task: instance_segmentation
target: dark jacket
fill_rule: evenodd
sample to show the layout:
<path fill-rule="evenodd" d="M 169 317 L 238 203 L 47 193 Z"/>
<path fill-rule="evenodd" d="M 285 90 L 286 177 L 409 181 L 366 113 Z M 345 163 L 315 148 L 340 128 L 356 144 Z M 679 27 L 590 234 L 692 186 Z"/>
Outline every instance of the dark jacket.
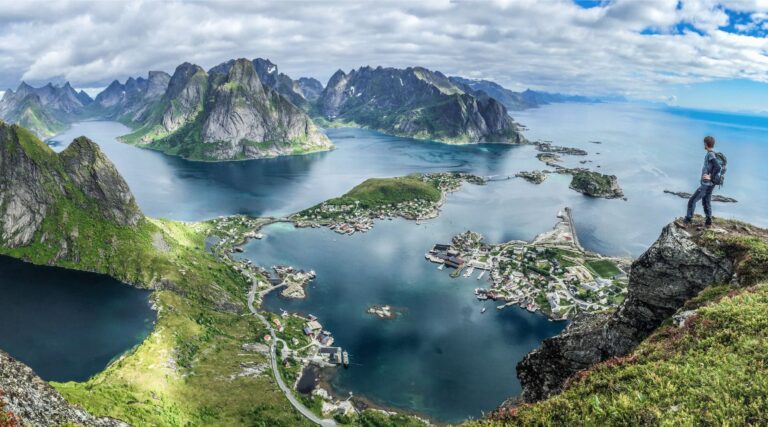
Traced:
<path fill-rule="evenodd" d="M 711 180 L 715 178 L 721 171 L 721 167 L 720 163 L 717 159 L 714 151 L 707 151 L 702 169 L 701 177 L 701 185 L 711 186 L 715 185 Z M 710 180 L 709 180 L 704 180 L 702 176 L 706 174 L 710 174 Z"/>

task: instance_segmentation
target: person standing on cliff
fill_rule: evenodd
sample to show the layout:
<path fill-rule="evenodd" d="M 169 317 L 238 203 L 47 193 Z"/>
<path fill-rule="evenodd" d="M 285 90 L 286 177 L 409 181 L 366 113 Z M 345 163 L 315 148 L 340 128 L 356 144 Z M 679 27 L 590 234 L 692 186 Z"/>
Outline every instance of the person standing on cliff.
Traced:
<path fill-rule="evenodd" d="M 691 224 L 697 202 L 701 200 L 706 218 L 704 226 L 707 227 L 711 226 L 712 222 L 711 197 L 715 186 L 719 181 L 722 167 L 719 160 L 714 151 L 715 141 L 714 137 L 710 136 L 706 136 L 703 141 L 706 153 L 701 173 L 700 186 L 689 199 L 687 207 L 687 213 L 684 221 L 685 225 Z"/>

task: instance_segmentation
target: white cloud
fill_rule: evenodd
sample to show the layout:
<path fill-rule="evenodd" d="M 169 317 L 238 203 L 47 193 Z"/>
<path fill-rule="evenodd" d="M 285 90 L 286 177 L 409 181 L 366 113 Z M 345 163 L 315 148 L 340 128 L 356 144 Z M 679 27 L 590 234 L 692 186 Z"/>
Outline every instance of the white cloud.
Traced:
<path fill-rule="evenodd" d="M 278 64 L 283 71 L 295 77 L 307 75 L 326 80 L 338 67 L 346 70 L 363 65 L 404 66 L 420 65 L 443 72 L 492 79 L 512 88 L 529 87 L 567 92 L 596 93 L 614 92 L 652 97 L 663 96 L 665 85 L 734 78 L 768 81 L 768 41 L 764 38 L 726 33 L 718 29 L 728 21 L 724 9 L 752 12 L 755 25 L 763 25 L 768 6 L 765 0 L 728 0 L 719 4 L 709 0 L 684 0 L 679 8 L 677 0 L 616 0 L 585 10 L 566 0 L 500 0 L 493 2 L 453 2 L 446 0 L 419 2 L 394 1 L 376 2 L 253 2 L 249 1 L 185 2 L 126 1 L 98 2 L 40 0 L 5 4 L 0 19 L 0 87 L 16 86 L 21 78 L 36 82 L 71 80 L 75 86 L 97 87 L 156 69 L 170 71 L 184 60 L 208 67 L 233 57 L 266 57 Z M 674 31 L 675 25 L 684 21 L 704 34 Z M 658 34 L 642 35 L 641 31 L 652 29 Z"/>

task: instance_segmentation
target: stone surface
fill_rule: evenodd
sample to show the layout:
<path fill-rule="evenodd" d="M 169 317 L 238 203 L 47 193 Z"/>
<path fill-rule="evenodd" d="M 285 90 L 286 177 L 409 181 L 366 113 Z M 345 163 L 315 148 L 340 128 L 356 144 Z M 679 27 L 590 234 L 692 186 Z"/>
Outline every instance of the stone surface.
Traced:
<path fill-rule="evenodd" d="M 57 426 L 67 424 L 86 426 L 111 427 L 125 427 L 129 425 L 110 418 L 97 418 L 77 406 L 71 405 L 53 388 L 35 374 L 32 369 L 13 358 L 5 352 L 0 351 L 0 398 L 5 404 L 5 410 L 12 413 L 21 420 L 24 425 L 37 426 Z"/>
<path fill-rule="evenodd" d="M 709 285 L 729 282 L 734 272 L 734 263 L 723 255 L 718 255 L 699 245 L 687 230 L 673 223 L 665 227 L 657 241 L 639 258 L 632 265 L 627 298 L 615 313 L 607 315 L 577 317 L 560 335 L 544 341 L 540 347 L 527 355 L 517 366 L 518 376 L 523 387 L 522 400 L 528 402 L 538 401 L 562 390 L 567 379 L 577 372 L 607 359 L 626 355 L 662 323 L 680 309 L 684 303 Z"/>

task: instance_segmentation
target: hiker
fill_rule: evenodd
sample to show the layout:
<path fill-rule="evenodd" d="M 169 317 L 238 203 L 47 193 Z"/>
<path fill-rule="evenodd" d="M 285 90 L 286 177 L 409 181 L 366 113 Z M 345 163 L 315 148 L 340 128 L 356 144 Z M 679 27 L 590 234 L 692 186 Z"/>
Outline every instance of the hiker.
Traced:
<path fill-rule="evenodd" d="M 691 224 L 697 202 L 701 200 L 706 218 L 704 226 L 709 227 L 712 223 L 711 198 L 715 185 L 722 183 L 722 177 L 721 172 L 723 168 L 721 164 L 720 155 L 714 152 L 715 140 L 713 136 L 706 136 L 703 141 L 706 153 L 701 173 L 700 185 L 690 198 L 687 207 L 687 213 L 684 222 L 687 225 Z"/>

